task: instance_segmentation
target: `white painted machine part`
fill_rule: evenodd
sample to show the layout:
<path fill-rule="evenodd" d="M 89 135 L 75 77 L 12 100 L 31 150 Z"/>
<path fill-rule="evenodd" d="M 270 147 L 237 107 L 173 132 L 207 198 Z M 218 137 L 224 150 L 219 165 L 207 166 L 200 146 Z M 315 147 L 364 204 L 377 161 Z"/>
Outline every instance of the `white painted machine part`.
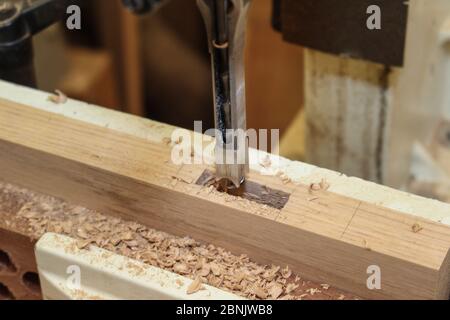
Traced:
<path fill-rule="evenodd" d="M 399 189 L 407 189 L 410 177 L 413 148 L 417 142 L 427 147 L 435 136 L 435 132 L 444 121 L 450 121 L 450 0 L 410 0 L 404 66 L 400 68 L 387 68 L 378 64 L 325 54 L 311 50 L 305 50 L 305 104 L 306 126 L 306 156 L 307 162 L 368 180 L 374 181 Z"/>
<path fill-rule="evenodd" d="M 214 300 L 242 300 L 243 298 L 207 285 L 202 285 L 202 290 L 189 295 L 186 290 L 193 281 L 187 278 L 93 246 L 85 249 L 78 249 L 79 241 L 66 236 L 51 233 L 47 233 L 37 242 L 35 250 L 43 297 L 50 300 L 117 300 Z"/>
<path fill-rule="evenodd" d="M 440 36 L 441 46 L 444 50 L 444 54 L 445 64 L 444 62 L 445 69 L 445 73 L 446 77 L 444 79 L 444 88 L 448 88 L 444 92 L 445 96 L 443 102 L 443 111 L 445 119 L 450 122 L 450 13 L 448 17 L 444 23 L 441 30 Z"/>

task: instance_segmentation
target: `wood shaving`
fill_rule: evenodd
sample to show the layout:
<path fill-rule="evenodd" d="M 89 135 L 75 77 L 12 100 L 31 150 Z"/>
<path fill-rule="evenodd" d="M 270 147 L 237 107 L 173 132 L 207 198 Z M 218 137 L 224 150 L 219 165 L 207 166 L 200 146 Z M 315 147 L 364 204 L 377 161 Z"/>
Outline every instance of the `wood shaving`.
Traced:
<path fill-rule="evenodd" d="M 330 184 L 324 179 L 322 179 L 321 182 L 317 183 L 311 183 L 309 187 L 309 191 L 311 192 L 316 191 L 326 191 L 330 188 Z"/>
<path fill-rule="evenodd" d="M 220 266 L 215 263 L 211 263 L 210 266 L 211 271 L 213 272 L 214 276 L 220 276 L 222 274 L 222 270 L 221 270 Z"/>
<path fill-rule="evenodd" d="M 81 240 L 76 242 L 77 248 L 81 250 L 87 248 L 91 243 L 91 241 L 87 240 L 81 241 Z"/>
<path fill-rule="evenodd" d="M 276 284 L 272 286 L 271 287 L 268 292 L 270 296 L 271 299 L 278 299 L 281 295 L 283 293 L 283 289 L 281 285 Z"/>
<path fill-rule="evenodd" d="M 203 277 L 207 277 L 210 273 L 211 272 L 211 268 L 209 264 L 205 264 L 201 269 L 198 274 Z"/>
<path fill-rule="evenodd" d="M 290 278 L 292 274 L 292 272 L 289 268 L 289 267 L 286 266 L 285 268 L 281 270 L 282 277 L 286 279 Z"/>
<path fill-rule="evenodd" d="M 286 291 L 288 294 L 292 292 L 298 288 L 299 286 L 299 285 L 292 283 L 291 283 L 287 285 L 286 290 Z"/>
<path fill-rule="evenodd" d="M 316 288 L 311 288 L 305 291 L 308 293 L 312 296 L 313 296 L 318 293 L 321 293 L 322 291 Z"/>
<path fill-rule="evenodd" d="M 209 244 L 204 244 L 187 237 L 178 237 L 146 227 L 138 223 L 108 216 L 78 206 L 74 206 L 55 198 L 37 194 L 24 189 L 0 182 L 0 227 L 7 225 L 9 229 L 28 235 L 35 239 L 52 230 L 79 240 L 75 249 L 88 249 L 91 244 L 114 253 L 123 255 L 150 265 L 180 274 L 194 280 L 190 291 L 195 291 L 205 283 L 249 299 L 282 299 L 286 300 L 297 299 L 309 289 L 321 286 L 308 281 L 301 282 L 301 278 L 286 267 L 261 265 L 251 261 L 247 255 L 235 255 L 225 249 Z M 314 296 L 308 295 L 308 299 L 320 299 L 329 297 L 314 293 Z M 340 290 L 333 290 L 332 296 L 337 299 Z M 134 273 L 142 272 L 141 268 L 133 268 Z"/>
<path fill-rule="evenodd" d="M 325 191 L 329 189 L 330 188 L 330 184 L 324 179 L 323 178 L 319 184 L 322 191 L 323 190 Z"/>
<path fill-rule="evenodd" d="M 292 181 L 287 175 L 282 175 L 281 177 L 283 185 L 284 184 L 288 184 Z"/>
<path fill-rule="evenodd" d="M 179 274 L 185 275 L 190 273 L 189 267 L 185 264 L 183 263 L 178 263 L 173 266 L 173 271 Z"/>
<path fill-rule="evenodd" d="M 329 290 L 330 286 L 331 285 L 325 284 L 321 284 L 321 287 L 325 290 Z"/>
<path fill-rule="evenodd" d="M 412 230 L 414 233 L 418 233 L 423 230 L 423 228 L 420 224 L 416 223 L 412 226 Z"/>
<path fill-rule="evenodd" d="M 366 250 L 371 251 L 371 249 L 369 245 L 369 242 L 365 239 L 363 239 L 363 246 Z"/>
<path fill-rule="evenodd" d="M 267 155 L 260 161 L 260 165 L 264 168 L 269 168 L 272 164 L 271 159 L 269 155 Z"/>
<path fill-rule="evenodd" d="M 199 277 L 197 277 L 188 287 L 186 293 L 189 295 L 193 294 L 203 289 L 202 284 L 201 278 Z"/>
<path fill-rule="evenodd" d="M 252 290 L 253 293 L 257 298 L 265 300 L 268 296 L 265 290 L 264 290 L 260 287 L 256 285 L 255 285 Z"/>
<path fill-rule="evenodd" d="M 55 90 L 55 92 L 56 94 L 51 95 L 48 97 L 48 101 L 50 101 L 56 104 L 63 104 L 67 102 L 67 97 L 64 93 L 59 90 Z"/>
<path fill-rule="evenodd" d="M 184 284 L 184 282 L 180 279 L 178 279 L 174 282 L 180 287 L 182 287 Z"/>

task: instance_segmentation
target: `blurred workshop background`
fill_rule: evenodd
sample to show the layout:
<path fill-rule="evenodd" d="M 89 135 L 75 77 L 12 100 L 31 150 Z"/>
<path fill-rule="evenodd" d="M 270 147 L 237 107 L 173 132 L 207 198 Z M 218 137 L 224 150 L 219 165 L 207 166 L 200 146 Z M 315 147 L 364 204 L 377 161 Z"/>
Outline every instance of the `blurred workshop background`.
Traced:
<path fill-rule="evenodd" d="M 205 28 L 195 0 L 173 0 L 154 13 L 137 17 L 125 10 L 120 0 L 101 0 L 97 1 L 85 1 L 82 8 L 82 32 L 72 32 L 57 24 L 35 37 L 36 70 L 39 88 L 46 91 L 60 90 L 70 97 L 190 129 L 193 129 L 193 120 L 203 120 L 205 129 L 214 127 L 213 118 L 210 60 L 207 45 Z M 303 80 L 302 67 L 303 60 L 301 47 L 283 42 L 281 34 L 272 29 L 272 0 L 258 0 L 253 3 L 249 16 L 247 48 L 246 71 L 247 83 L 247 115 L 249 128 L 280 129 L 283 136 L 302 105 Z"/>

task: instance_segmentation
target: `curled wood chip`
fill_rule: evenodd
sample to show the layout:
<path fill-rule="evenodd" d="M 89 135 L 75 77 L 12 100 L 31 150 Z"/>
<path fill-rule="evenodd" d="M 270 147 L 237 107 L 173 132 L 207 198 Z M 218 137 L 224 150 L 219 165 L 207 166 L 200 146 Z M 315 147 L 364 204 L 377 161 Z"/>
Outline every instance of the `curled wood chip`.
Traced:
<path fill-rule="evenodd" d="M 271 166 L 272 162 L 271 163 L 271 159 L 269 155 L 267 155 L 260 161 L 260 165 L 264 168 L 267 168 Z"/>
<path fill-rule="evenodd" d="M 222 270 L 217 263 L 212 262 L 210 265 L 212 273 L 217 277 L 221 275 L 222 274 Z"/>
<path fill-rule="evenodd" d="M 286 279 L 288 279 L 290 276 L 291 278 L 292 272 L 289 268 L 289 267 L 286 266 L 285 268 L 281 270 L 282 277 Z"/>
<path fill-rule="evenodd" d="M 202 286 L 202 282 L 200 277 L 198 277 L 188 286 L 187 291 L 187 293 L 188 295 L 193 294 L 203 289 Z"/>
<path fill-rule="evenodd" d="M 138 247 L 139 243 L 135 240 L 130 240 L 132 241 L 126 241 L 126 243 L 129 247 L 133 248 L 134 247 Z"/>
<path fill-rule="evenodd" d="M 77 232 L 77 234 L 80 238 L 85 239 L 89 238 L 89 236 L 84 229 L 78 229 Z"/>
<path fill-rule="evenodd" d="M 67 234 L 70 234 L 72 230 L 73 225 L 72 223 L 68 221 L 69 222 L 65 222 L 62 224 L 63 232 Z"/>
<path fill-rule="evenodd" d="M 246 275 L 243 273 L 239 273 L 235 275 L 235 279 L 237 283 L 239 283 L 243 281 L 245 279 Z"/>
<path fill-rule="evenodd" d="M 262 299 L 262 300 L 267 299 L 267 293 L 260 287 L 256 285 L 254 286 L 253 287 L 252 292 L 257 298 Z"/>
<path fill-rule="evenodd" d="M 38 217 L 38 213 L 33 211 L 20 211 L 19 214 L 25 218 L 29 219 L 33 219 Z"/>
<path fill-rule="evenodd" d="M 322 179 L 321 182 L 317 183 L 311 183 L 309 189 L 310 192 L 315 191 L 325 191 L 329 189 L 330 188 L 330 184 L 324 179 Z"/>
<path fill-rule="evenodd" d="M 319 184 L 322 191 L 323 190 L 325 191 L 329 189 L 330 188 L 330 184 L 324 179 L 323 178 Z"/>
<path fill-rule="evenodd" d="M 57 94 L 50 95 L 48 98 L 48 100 L 56 104 L 63 104 L 67 102 L 67 96 L 59 90 L 55 90 L 55 93 Z"/>
<path fill-rule="evenodd" d="M 82 249 L 84 249 L 88 247 L 91 243 L 91 241 L 89 240 L 79 240 L 81 241 L 77 241 L 76 244 L 77 248 L 81 250 Z"/>
<path fill-rule="evenodd" d="M 275 277 L 277 273 L 280 269 L 280 267 L 276 267 L 272 266 L 272 268 L 268 270 L 265 271 L 262 276 L 263 276 L 263 278 L 269 281 L 272 281 Z"/>
<path fill-rule="evenodd" d="M 162 140 L 163 143 L 167 145 L 170 145 L 172 142 L 171 138 L 166 137 L 165 136 Z"/>
<path fill-rule="evenodd" d="M 272 299 L 278 299 L 281 295 L 283 293 L 283 289 L 281 285 L 275 284 L 269 290 L 269 294 Z"/>
<path fill-rule="evenodd" d="M 6 219 L 5 224 L 19 222 L 26 228 L 26 232 L 36 238 L 49 231 L 63 232 L 79 241 L 73 248 L 87 249 L 92 244 L 115 253 L 123 255 L 166 270 L 187 276 L 198 281 L 201 289 L 201 284 L 209 284 L 250 299 L 298 299 L 300 294 L 313 287 L 320 288 L 320 284 L 314 284 L 304 280 L 302 291 L 295 290 L 298 286 L 293 286 L 288 279 L 294 278 L 291 271 L 286 266 L 283 270 L 276 266 L 261 265 L 254 262 L 246 255 L 237 256 L 224 249 L 211 245 L 200 243 L 191 238 L 181 238 L 159 231 L 148 228 L 133 221 L 128 221 L 103 215 L 97 212 L 80 207 L 69 205 L 60 200 L 49 197 L 40 196 L 31 200 L 27 197 L 19 204 L 20 212 L 15 219 Z M 0 209 L 3 209 L 5 196 L 8 203 L 10 196 L 8 192 L 4 190 L 0 181 Z M 329 296 L 336 299 L 340 293 L 332 291 Z M 294 275 L 296 283 L 301 284 L 301 278 Z M 141 273 L 142 269 L 134 268 L 134 272 Z M 23 193 L 18 187 L 16 193 Z M 321 298 L 320 294 L 316 295 L 316 299 Z"/>
<path fill-rule="evenodd" d="M 182 280 L 178 279 L 174 282 L 180 287 L 181 287 L 185 284 L 184 283 Z"/>
<path fill-rule="evenodd" d="M 363 239 L 363 245 L 366 250 L 371 251 L 371 249 L 369 245 L 369 242 L 365 239 Z"/>
<path fill-rule="evenodd" d="M 292 283 L 291 283 L 287 285 L 286 289 L 286 293 L 288 293 L 288 294 L 292 292 L 298 288 L 299 286 L 299 285 Z"/>
<path fill-rule="evenodd" d="M 133 236 L 132 232 L 124 232 L 126 233 L 122 233 L 120 236 L 122 241 L 129 241 L 133 240 Z"/>
<path fill-rule="evenodd" d="M 313 296 L 318 293 L 322 293 L 320 292 L 322 291 L 316 288 L 309 288 L 311 289 L 307 289 L 306 292 L 308 293 L 312 296 Z"/>
<path fill-rule="evenodd" d="M 187 265 L 183 263 L 178 263 L 174 265 L 173 270 L 175 272 L 181 274 L 189 274 L 190 272 L 190 271 Z"/>
<path fill-rule="evenodd" d="M 289 184 L 291 181 L 291 179 L 286 175 L 284 175 L 280 178 L 282 179 L 282 183 L 285 184 Z"/>
<path fill-rule="evenodd" d="M 199 275 L 203 277 L 207 277 L 210 274 L 211 268 L 209 264 L 204 264 L 200 270 L 198 274 Z"/>
<path fill-rule="evenodd" d="M 330 287 L 330 285 L 326 284 L 321 284 L 321 286 L 324 290 L 328 290 Z"/>
<path fill-rule="evenodd" d="M 418 233 L 423 230 L 423 228 L 420 224 L 416 223 L 412 226 L 412 230 L 414 233 Z"/>

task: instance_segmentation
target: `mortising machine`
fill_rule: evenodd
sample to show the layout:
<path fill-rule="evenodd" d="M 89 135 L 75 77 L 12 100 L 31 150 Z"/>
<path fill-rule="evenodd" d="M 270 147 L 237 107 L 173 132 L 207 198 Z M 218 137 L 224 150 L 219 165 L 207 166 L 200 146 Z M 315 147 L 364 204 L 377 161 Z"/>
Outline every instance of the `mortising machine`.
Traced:
<path fill-rule="evenodd" d="M 273 0 L 273 24 L 286 41 L 305 46 L 306 101 L 305 106 L 307 150 L 305 157 L 315 164 L 353 175 L 383 183 L 399 188 L 406 187 L 411 175 L 417 175 L 421 180 L 449 183 L 450 169 L 442 159 L 433 158 L 430 145 L 447 155 L 450 143 L 450 99 L 446 89 L 450 84 L 450 4 L 448 0 L 410 0 L 409 5 L 402 0 L 347 0 L 345 5 L 336 6 L 336 0 Z M 216 136 L 216 175 L 231 187 L 239 187 L 244 182 L 248 169 L 248 147 L 246 142 L 236 138 L 235 130 L 246 130 L 244 57 L 246 18 L 251 2 L 247 0 L 197 0 L 206 27 L 212 66 Z M 58 0 L 31 0 L 27 1 L 0 1 L 0 79 L 35 87 L 31 39 L 34 34 L 64 17 L 66 6 L 78 1 Z M 63 256 L 63 250 L 51 239 L 56 235 L 47 235 L 37 252 L 55 258 L 78 260 L 84 257 Z M 135 13 L 146 13 L 154 10 L 169 0 L 123 0 L 124 4 Z M 367 29 L 366 21 L 371 13 L 367 9 L 376 2 L 381 11 L 381 29 Z M 106 273 L 101 266 L 90 266 L 94 279 Z M 120 276 L 120 270 L 109 270 L 109 277 L 116 279 Z M 437 138 L 437 146 L 432 140 Z M 66 243 L 72 240 L 63 238 Z"/>

